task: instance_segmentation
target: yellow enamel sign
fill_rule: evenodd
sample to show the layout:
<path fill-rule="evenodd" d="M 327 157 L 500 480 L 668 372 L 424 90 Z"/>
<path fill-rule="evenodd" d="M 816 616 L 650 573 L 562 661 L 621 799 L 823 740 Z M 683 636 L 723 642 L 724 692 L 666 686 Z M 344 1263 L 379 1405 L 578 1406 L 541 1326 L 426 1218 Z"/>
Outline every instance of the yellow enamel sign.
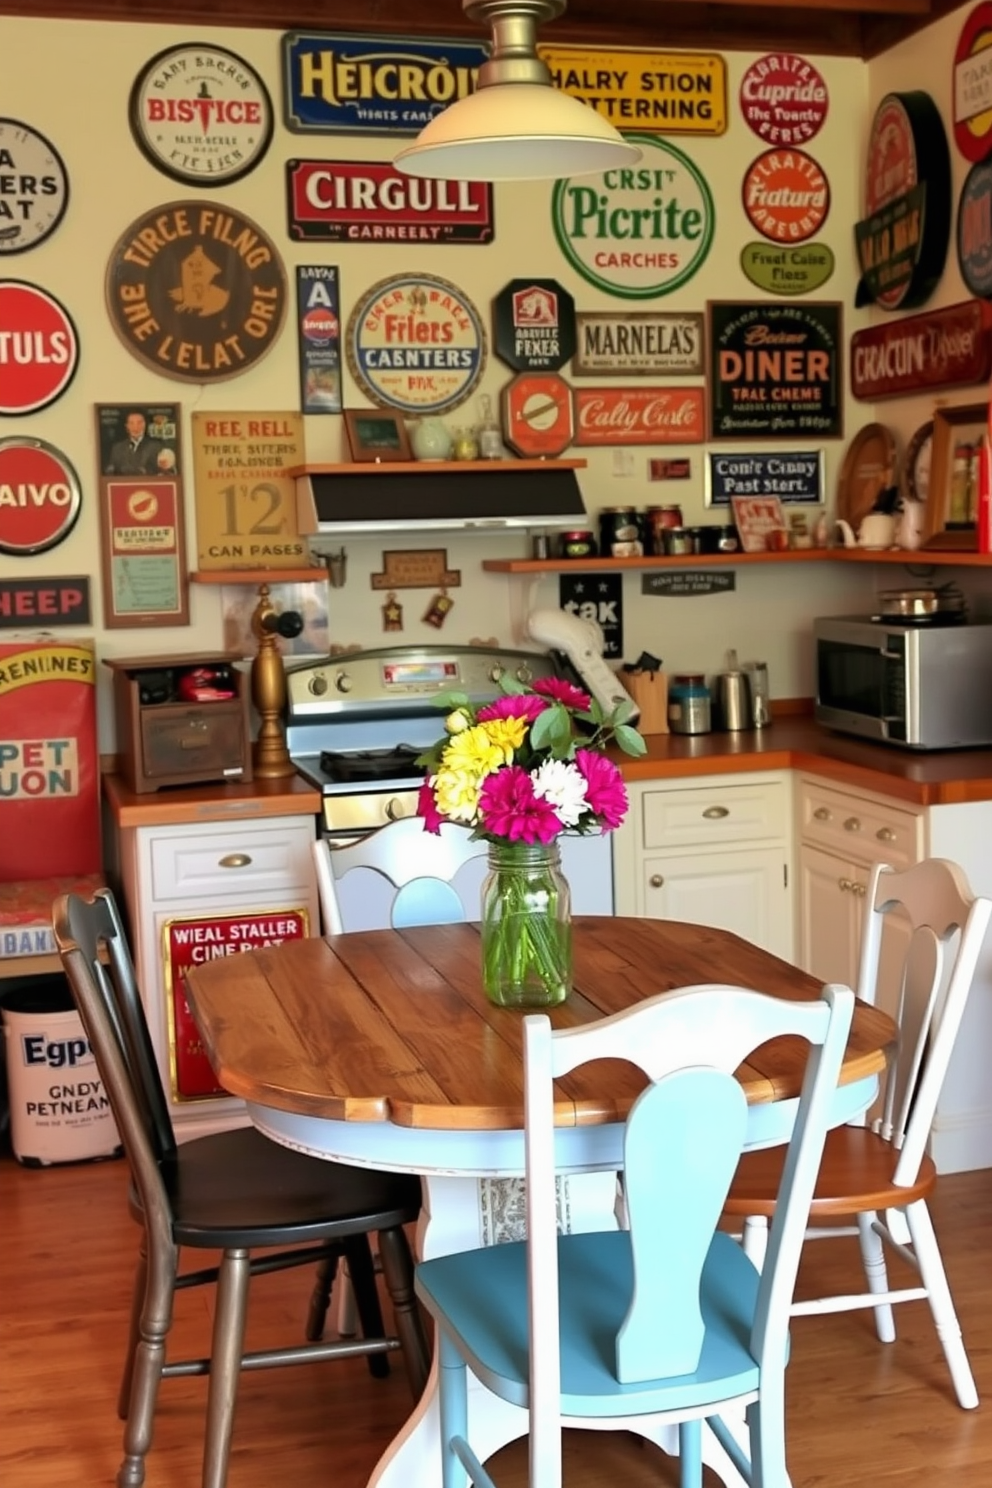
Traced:
<path fill-rule="evenodd" d="M 537 51 L 551 72 L 555 87 L 589 104 L 621 130 L 668 134 L 721 135 L 727 129 L 727 93 L 725 61 L 721 55 L 684 52 L 655 52 L 632 49 L 605 51 L 589 48 L 538 45 Z"/>

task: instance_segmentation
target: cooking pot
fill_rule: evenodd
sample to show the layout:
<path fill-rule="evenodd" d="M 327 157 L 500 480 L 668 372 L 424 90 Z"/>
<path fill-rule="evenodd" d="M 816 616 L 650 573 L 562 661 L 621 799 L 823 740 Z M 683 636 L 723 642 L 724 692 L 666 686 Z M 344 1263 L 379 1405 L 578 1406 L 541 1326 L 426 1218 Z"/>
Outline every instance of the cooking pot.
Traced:
<path fill-rule="evenodd" d="M 924 619 L 938 614 L 963 613 L 965 606 L 964 595 L 955 588 L 940 589 L 912 589 L 881 592 L 879 596 L 880 613 L 885 616 L 915 619 Z"/>

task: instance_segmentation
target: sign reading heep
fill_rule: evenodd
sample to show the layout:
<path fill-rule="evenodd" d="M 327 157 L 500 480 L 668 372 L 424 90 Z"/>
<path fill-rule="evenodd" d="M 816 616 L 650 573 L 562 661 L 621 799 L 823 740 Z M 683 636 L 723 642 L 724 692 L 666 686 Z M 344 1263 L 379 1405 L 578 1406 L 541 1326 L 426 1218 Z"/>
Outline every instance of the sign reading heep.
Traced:
<path fill-rule="evenodd" d="M 455 284 L 433 275 L 413 274 L 384 279 L 371 287 L 353 309 L 346 331 L 346 347 L 350 371 L 365 393 L 378 405 L 416 412 L 440 412 L 464 403 L 478 382 L 485 366 L 486 333 L 477 309 Z"/>
<path fill-rule="evenodd" d="M 603 446 L 693 444 L 704 442 L 704 393 L 702 388 L 685 386 L 670 388 L 574 388 L 573 393 L 575 428 L 574 444 L 581 446 Z"/>
<path fill-rule="evenodd" d="M 488 56 L 488 47 L 438 38 L 408 37 L 388 38 L 349 34 L 290 32 L 282 38 L 285 124 L 296 133 L 349 133 L 415 135 L 447 105 L 473 92 L 476 72 Z"/>
<path fill-rule="evenodd" d="M 866 400 L 896 396 L 919 390 L 984 382 L 992 369 L 992 307 L 982 301 L 972 300 L 857 331 L 850 340 L 852 396 Z"/>
<path fill-rule="evenodd" d="M 60 576 L 39 578 L 0 579 L 0 628 L 11 629 L 41 627 L 47 629 L 58 626 L 89 625 L 91 617 L 90 598 L 90 582 L 87 576 Z"/>
<path fill-rule="evenodd" d="M 824 455 L 822 450 L 813 452 L 737 453 L 709 453 L 707 459 L 706 504 L 711 507 L 729 506 L 733 496 L 768 495 L 775 496 L 785 504 L 819 504 L 824 500 L 823 479 Z"/>
<path fill-rule="evenodd" d="M 425 179 L 403 175 L 387 163 L 316 160 L 290 160 L 286 166 L 290 237 L 307 240 L 392 242 L 396 241 L 486 243 L 493 239 L 492 187 L 487 183 Z"/>
<path fill-rule="evenodd" d="M 579 376 L 645 376 L 702 375 L 704 370 L 703 315 L 696 312 L 588 312 L 576 316 L 577 346 L 572 363 L 572 374 Z"/>
<path fill-rule="evenodd" d="M 711 302 L 708 307 L 711 416 L 711 438 L 752 437 L 839 436 L 842 432 L 841 375 L 841 304 L 833 302 L 796 304 Z"/>
<path fill-rule="evenodd" d="M 627 136 L 642 147 L 643 159 L 636 167 L 612 170 L 595 177 L 557 181 L 552 196 L 552 222 L 559 246 L 573 267 L 588 281 L 608 293 L 631 299 L 647 299 L 670 293 L 690 279 L 702 265 L 712 245 L 716 214 L 709 186 L 695 164 L 671 143 L 645 135 Z"/>
<path fill-rule="evenodd" d="M 593 48 L 538 45 L 538 54 L 550 70 L 554 87 L 588 104 L 619 128 L 669 134 L 721 135 L 727 128 L 726 63 L 719 54 L 680 52 L 659 52 L 631 49 L 606 52 Z"/>
<path fill-rule="evenodd" d="M 748 279 L 763 291 L 785 296 L 792 296 L 814 291 L 827 282 L 834 272 L 835 257 L 829 246 L 823 243 L 812 243 L 800 246 L 778 247 L 765 243 L 754 242 L 745 246 L 740 255 L 741 268 Z"/>

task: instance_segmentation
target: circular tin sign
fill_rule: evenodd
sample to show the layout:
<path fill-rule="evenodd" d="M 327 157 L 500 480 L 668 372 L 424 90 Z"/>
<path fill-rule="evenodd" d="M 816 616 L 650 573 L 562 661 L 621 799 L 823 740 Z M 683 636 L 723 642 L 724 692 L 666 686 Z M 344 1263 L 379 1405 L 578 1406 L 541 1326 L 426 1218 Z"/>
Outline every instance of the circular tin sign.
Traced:
<path fill-rule="evenodd" d="M 253 68 L 236 54 L 213 44 L 188 43 L 161 51 L 149 61 L 134 82 L 129 101 L 129 121 L 138 146 L 153 165 L 175 179 L 201 188 L 230 183 L 248 174 L 264 157 L 273 134 L 273 111 L 267 88 Z"/>
<path fill-rule="evenodd" d="M 961 276 L 969 293 L 979 298 L 992 299 L 992 161 L 986 161 L 972 166 L 963 185 L 959 202 L 957 220 L 957 252 Z"/>
<path fill-rule="evenodd" d="M 65 167 L 57 151 L 41 133 L 15 119 L 0 118 L 0 254 L 15 254 L 35 247 L 53 233 L 61 221 L 68 203 L 69 185 Z"/>
<path fill-rule="evenodd" d="M 77 332 L 68 312 L 54 296 L 32 284 L 18 280 L 0 280 L 0 416 L 14 417 L 43 409 L 53 402 L 66 390 L 76 371 L 79 353 Z"/>
<path fill-rule="evenodd" d="M 503 391 L 504 428 L 506 441 L 515 452 L 525 458 L 553 456 L 561 454 L 573 440 L 573 412 L 570 386 L 556 373 L 524 372 L 513 379 Z"/>
<path fill-rule="evenodd" d="M 992 150 L 992 54 L 988 51 L 992 43 L 992 4 L 984 0 L 971 11 L 964 24 L 955 50 L 952 93 L 955 143 L 966 159 L 975 163 L 983 161 Z"/>
<path fill-rule="evenodd" d="M 745 122 L 768 145 L 793 146 L 808 143 L 821 129 L 828 113 L 828 93 L 825 81 L 815 66 L 800 56 L 790 53 L 771 53 L 759 58 L 745 72 L 740 89 L 740 106 Z"/>
<path fill-rule="evenodd" d="M 280 256 L 273 242 L 253 221 L 225 205 L 200 200 L 172 202 L 153 209 L 132 223 L 112 250 L 106 277 L 107 304 L 116 332 L 133 355 L 162 375 L 183 381 L 214 382 L 231 378 L 248 370 L 270 350 L 281 330 L 287 307 L 286 277 Z"/>
<path fill-rule="evenodd" d="M 799 246 L 777 246 L 764 242 L 755 242 L 745 246 L 740 253 L 741 268 L 748 279 L 761 290 L 784 296 L 791 296 L 812 292 L 827 282 L 834 272 L 835 256 L 829 246 L 824 243 L 811 243 Z"/>
<path fill-rule="evenodd" d="M 479 312 L 463 292 L 448 280 L 425 274 L 411 274 L 382 280 L 371 287 L 356 305 L 345 329 L 348 364 L 358 385 L 377 405 L 418 412 L 440 412 L 463 404 L 480 380 L 486 359 L 486 338 Z"/>
<path fill-rule="evenodd" d="M 647 299 L 670 293 L 690 279 L 705 261 L 714 237 L 715 211 L 710 188 L 695 164 L 669 141 L 646 135 L 632 134 L 625 136 L 643 149 L 639 166 L 614 170 L 579 180 L 558 180 L 552 194 L 552 220 L 559 247 L 573 267 L 589 282 L 608 293 L 630 299 Z"/>
<path fill-rule="evenodd" d="M 811 156 L 798 149 L 767 150 L 752 162 L 744 178 L 742 189 L 744 210 L 752 226 L 765 237 L 776 243 L 798 243 L 812 238 L 825 221 L 830 209 L 830 187 L 824 172 Z"/>
<path fill-rule="evenodd" d="M 81 502 L 81 489 L 76 471 L 63 454 L 52 445 L 38 439 L 10 438 L 0 440 L 0 552 L 26 557 L 53 548 L 68 535 L 78 518 Z"/>
<path fill-rule="evenodd" d="M 574 356 L 576 348 L 575 310 L 573 297 L 554 279 L 513 279 L 496 297 L 493 303 L 494 319 L 493 343 L 495 352 L 507 365 L 518 370 L 557 370 Z"/>
<path fill-rule="evenodd" d="M 881 100 L 873 120 L 868 147 L 865 193 L 865 219 L 877 219 L 881 245 L 872 253 L 887 270 L 887 259 L 904 260 L 902 274 L 891 273 L 892 288 L 886 289 L 878 282 L 866 297 L 859 286 L 856 305 L 871 297 L 883 310 L 907 309 L 923 303 L 935 287 L 943 272 L 950 232 L 951 202 L 949 149 L 939 110 L 931 97 L 920 90 L 902 94 L 890 93 Z M 895 242 L 895 208 L 904 197 L 908 210 L 899 229 L 900 247 Z M 924 193 L 921 202 L 914 200 L 920 186 Z"/>

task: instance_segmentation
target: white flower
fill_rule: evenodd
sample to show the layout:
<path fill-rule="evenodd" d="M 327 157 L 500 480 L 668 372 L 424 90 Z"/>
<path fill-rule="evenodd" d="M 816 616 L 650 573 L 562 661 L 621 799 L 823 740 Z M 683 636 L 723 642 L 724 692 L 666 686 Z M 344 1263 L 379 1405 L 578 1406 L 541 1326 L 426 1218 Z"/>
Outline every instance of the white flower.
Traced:
<path fill-rule="evenodd" d="M 586 797 L 587 782 L 574 763 L 551 759 L 544 762 L 531 774 L 535 795 L 548 801 L 553 807 L 565 827 L 576 826 L 588 809 Z"/>

